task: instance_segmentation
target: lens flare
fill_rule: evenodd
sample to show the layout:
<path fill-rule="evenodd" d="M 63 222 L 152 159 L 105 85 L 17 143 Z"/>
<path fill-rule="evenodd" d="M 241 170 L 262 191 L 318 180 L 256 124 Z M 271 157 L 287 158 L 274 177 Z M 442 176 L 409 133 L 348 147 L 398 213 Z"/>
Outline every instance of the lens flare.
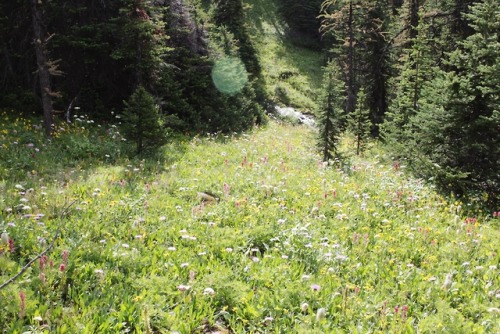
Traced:
<path fill-rule="evenodd" d="M 242 89 L 248 81 L 248 74 L 243 63 L 239 58 L 231 57 L 227 57 L 216 61 L 211 73 L 212 79 L 217 89 L 223 93 L 230 95 L 234 95 Z"/>

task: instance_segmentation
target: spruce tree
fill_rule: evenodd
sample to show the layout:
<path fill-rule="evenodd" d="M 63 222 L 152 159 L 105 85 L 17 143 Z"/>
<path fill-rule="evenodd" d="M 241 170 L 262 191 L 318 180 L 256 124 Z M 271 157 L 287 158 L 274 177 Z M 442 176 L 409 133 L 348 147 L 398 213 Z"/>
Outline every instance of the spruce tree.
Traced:
<path fill-rule="evenodd" d="M 449 166 L 458 172 L 470 175 L 464 181 L 464 186 L 484 193 L 490 201 L 500 201 L 500 194 L 500 59 L 500 8 L 495 0 L 487 0 L 477 3 L 470 7 L 470 13 L 464 14 L 474 32 L 459 44 L 459 48 L 450 54 L 450 64 L 453 69 L 452 74 L 452 80 L 450 84 L 451 98 L 447 101 L 446 106 L 451 115 L 452 125 L 451 131 L 444 134 L 449 140 L 451 149 L 448 154 L 453 156 L 454 165 Z"/>
<path fill-rule="evenodd" d="M 340 158 L 339 145 L 340 135 L 342 131 L 343 117 L 343 110 L 345 106 L 345 84 L 340 78 L 340 71 L 338 66 L 334 61 L 330 61 L 324 69 L 323 82 L 319 103 L 318 118 L 319 129 L 318 146 L 322 155 L 323 161 L 328 162 L 328 161 Z"/>
<path fill-rule="evenodd" d="M 166 131 L 163 119 L 159 112 L 159 108 L 156 104 L 152 95 L 142 86 L 139 86 L 130 97 L 128 101 L 124 101 L 125 107 L 123 114 L 123 133 L 126 138 L 136 143 L 136 148 L 137 154 L 141 154 L 145 150 L 157 148 L 166 143 Z"/>
<path fill-rule="evenodd" d="M 364 148 L 370 136 L 371 124 L 369 117 L 370 113 L 367 103 L 367 97 L 363 89 L 361 89 L 358 94 L 356 107 L 354 111 L 348 115 L 347 123 L 349 132 L 354 135 L 356 147 L 356 154 L 359 155 Z"/>

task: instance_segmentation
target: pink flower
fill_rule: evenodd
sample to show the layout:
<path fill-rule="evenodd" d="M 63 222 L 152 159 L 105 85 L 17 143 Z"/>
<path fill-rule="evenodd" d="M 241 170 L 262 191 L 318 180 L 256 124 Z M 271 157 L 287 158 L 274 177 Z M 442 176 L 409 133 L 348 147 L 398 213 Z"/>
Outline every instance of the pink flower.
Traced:
<path fill-rule="evenodd" d="M 407 305 L 403 305 L 402 308 L 402 315 L 401 313 L 402 318 L 406 319 L 407 317 L 408 307 Z"/>
<path fill-rule="evenodd" d="M 68 250 L 64 250 L 62 254 L 62 257 L 64 264 L 67 264 L 68 262 L 69 253 Z"/>
<path fill-rule="evenodd" d="M 312 290 L 315 291 L 319 291 L 320 289 L 320 285 L 316 284 L 312 284 L 311 287 Z"/>
<path fill-rule="evenodd" d="M 45 267 L 46 262 L 47 264 L 48 259 L 46 255 L 45 255 L 41 257 L 40 257 L 39 261 L 40 269 L 43 271 Z"/>
<path fill-rule="evenodd" d="M 63 263 L 61 263 L 59 269 L 61 272 L 64 272 L 66 268 L 65 264 Z"/>
<path fill-rule="evenodd" d="M 183 292 L 188 291 L 191 287 L 192 286 L 186 285 L 180 284 L 182 285 L 178 285 L 177 288 L 179 290 Z"/>
<path fill-rule="evenodd" d="M 22 291 L 19 292 L 20 300 L 20 310 L 19 315 L 21 318 L 24 317 L 26 309 L 26 305 L 25 301 L 26 297 L 24 292 Z"/>

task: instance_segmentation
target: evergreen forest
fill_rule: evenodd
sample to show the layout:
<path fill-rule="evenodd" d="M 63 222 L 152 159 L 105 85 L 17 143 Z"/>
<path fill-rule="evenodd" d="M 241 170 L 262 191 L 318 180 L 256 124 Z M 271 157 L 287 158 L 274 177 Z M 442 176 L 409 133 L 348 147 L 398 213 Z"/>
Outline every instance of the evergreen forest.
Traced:
<path fill-rule="evenodd" d="M 497 0 L 67 0 L 3 0 L 0 9 L 0 333 L 498 333 L 500 329 L 500 9 Z"/>

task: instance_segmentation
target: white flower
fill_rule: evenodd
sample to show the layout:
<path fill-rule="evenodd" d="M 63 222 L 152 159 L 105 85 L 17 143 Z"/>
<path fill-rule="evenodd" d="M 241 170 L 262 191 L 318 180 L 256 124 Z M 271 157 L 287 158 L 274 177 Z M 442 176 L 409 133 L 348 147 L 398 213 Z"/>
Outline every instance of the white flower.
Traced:
<path fill-rule="evenodd" d="M 181 268 L 185 268 L 185 267 L 189 266 L 189 263 L 181 263 L 180 266 Z"/>
<path fill-rule="evenodd" d="M 309 304 L 307 303 L 303 303 L 301 306 L 301 308 L 302 312 L 306 312 L 308 310 L 309 306 Z"/>
<path fill-rule="evenodd" d="M 1 239 L 2 243 L 7 244 L 9 241 L 9 236 L 7 232 L 3 232 L 1 235 Z"/>
<path fill-rule="evenodd" d="M 204 289 L 203 293 L 204 295 L 208 295 L 213 296 L 215 293 L 214 289 L 213 289 L 209 287 L 208 287 Z"/>
<path fill-rule="evenodd" d="M 319 322 L 323 319 L 325 318 L 326 314 L 326 310 L 325 308 L 321 308 L 317 310 L 316 317 L 316 321 Z"/>
<path fill-rule="evenodd" d="M 182 284 L 176 287 L 178 288 L 178 289 L 183 292 L 188 290 L 192 287 L 188 285 L 184 285 Z"/>
<path fill-rule="evenodd" d="M 43 321 L 42 317 L 40 316 L 36 316 L 32 319 L 38 321 Z"/>
<path fill-rule="evenodd" d="M 268 317 L 265 317 L 264 321 L 265 323 L 269 323 L 273 321 L 274 319 L 274 318 L 270 316 L 266 316 Z"/>
<path fill-rule="evenodd" d="M 25 189 L 22 185 L 18 184 L 16 184 L 15 187 L 16 189 L 21 190 L 25 190 Z"/>
<path fill-rule="evenodd" d="M 445 278 L 445 280 L 442 286 L 443 289 L 448 290 L 452 285 L 452 279 L 453 275 L 451 274 L 447 274 Z"/>

